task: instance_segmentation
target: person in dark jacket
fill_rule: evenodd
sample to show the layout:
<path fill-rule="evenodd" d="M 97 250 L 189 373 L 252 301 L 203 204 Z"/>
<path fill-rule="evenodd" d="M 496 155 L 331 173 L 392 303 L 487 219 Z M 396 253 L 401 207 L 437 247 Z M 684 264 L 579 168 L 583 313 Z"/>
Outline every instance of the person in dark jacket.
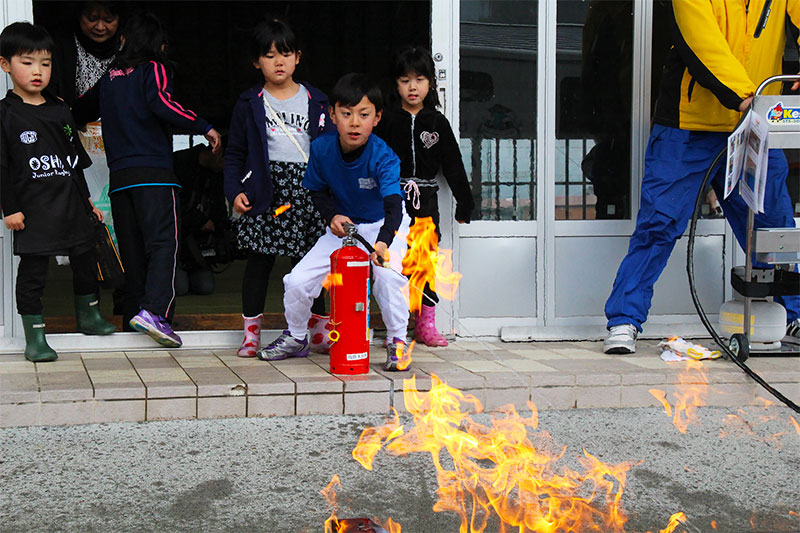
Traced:
<path fill-rule="evenodd" d="M 113 333 L 117 328 L 102 319 L 98 311 L 98 284 L 94 248 L 92 214 L 102 221 L 102 213 L 92 205 L 83 172 L 91 163 L 77 136 L 77 131 L 67 106 L 52 95 L 44 93 L 51 76 L 53 40 L 44 28 L 20 21 L 10 25 L 0 34 L 0 68 L 10 75 L 13 87 L 0 103 L 0 204 L 6 227 L 14 232 L 13 243 L 14 254 L 20 256 L 16 285 L 17 309 L 22 318 L 26 341 L 25 357 L 32 362 L 54 361 L 58 356 L 45 340 L 42 299 L 50 256 L 69 255 L 72 269 L 78 330 L 85 334 L 104 335 Z"/>
<path fill-rule="evenodd" d="M 174 312 L 179 229 L 180 200 L 177 190 L 180 186 L 173 170 L 172 142 L 169 125 L 203 134 L 217 153 L 221 148 L 221 136 L 210 124 L 172 99 L 173 91 L 167 69 L 167 34 L 162 22 L 152 13 L 137 13 L 127 20 L 122 32 L 123 48 L 99 83 L 76 102 L 73 111 L 80 126 L 101 116 L 103 123 L 103 135 L 110 172 L 109 193 L 120 253 L 126 272 L 123 303 L 123 320 L 133 328 L 146 333 L 164 347 L 179 347 L 183 342 L 169 325 Z"/>
<path fill-rule="evenodd" d="M 460 223 L 470 223 L 474 202 L 456 138 L 446 117 L 435 108 L 439 105 L 436 88 L 436 80 L 433 61 L 428 50 L 412 46 L 401 50 L 394 59 L 392 75 L 396 85 L 395 104 L 387 107 L 375 132 L 397 153 L 401 162 L 401 182 L 405 196 L 405 207 L 414 225 L 422 218 L 430 217 L 439 236 L 439 213 L 437 193 L 439 188 L 436 176 L 441 170 L 456 200 L 455 219 Z M 435 326 L 435 306 L 439 298 L 433 287 L 426 283 L 419 310 L 416 316 L 415 340 L 429 346 L 445 346 L 449 344 Z"/>
<path fill-rule="evenodd" d="M 244 325 L 244 339 L 237 353 L 241 357 L 255 357 L 260 347 L 260 329 L 270 273 L 278 255 L 289 256 L 293 265 L 297 264 L 325 231 L 325 224 L 301 184 L 306 167 L 311 142 L 326 130 L 330 122 L 327 96 L 308 84 L 294 82 L 293 74 L 301 56 L 296 35 L 285 22 L 273 19 L 258 24 L 252 33 L 249 50 L 252 63 L 263 74 L 264 82 L 242 93 L 233 110 L 228 143 L 225 154 L 225 193 L 235 212 L 241 215 L 237 230 L 237 246 L 248 254 L 242 285 L 242 310 Z M 312 349 L 323 351 L 328 345 L 322 333 L 327 322 L 323 299 L 317 299 L 313 311 Z"/>

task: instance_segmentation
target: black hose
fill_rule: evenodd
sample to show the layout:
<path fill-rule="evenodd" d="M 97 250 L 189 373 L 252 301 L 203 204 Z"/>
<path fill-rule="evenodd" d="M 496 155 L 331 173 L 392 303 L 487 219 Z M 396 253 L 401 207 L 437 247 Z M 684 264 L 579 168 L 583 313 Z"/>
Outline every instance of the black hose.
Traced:
<path fill-rule="evenodd" d="M 795 411 L 800 413 L 800 407 L 789 399 L 784 396 L 745 364 L 737 358 L 713 328 L 704 311 L 696 292 L 695 285 L 693 258 L 695 235 L 698 216 L 703 200 L 705 190 L 716 166 L 727 150 L 727 145 L 717 154 L 705 175 L 696 199 L 690 225 L 687 248 L 687 263 L 686 268 L 688 276 L 690 292 L 696 309 L 701 321 L 714 340 L 720 347 L 723 353 L 755 381 L 779 400 Z"/>

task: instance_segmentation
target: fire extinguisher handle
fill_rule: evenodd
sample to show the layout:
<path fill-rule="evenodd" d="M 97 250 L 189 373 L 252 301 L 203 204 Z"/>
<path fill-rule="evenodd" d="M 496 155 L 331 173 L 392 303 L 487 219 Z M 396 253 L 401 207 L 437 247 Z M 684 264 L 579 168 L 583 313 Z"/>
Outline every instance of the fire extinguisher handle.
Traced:
<path fill-rule="evenodd" d="M 363 244 L 369 254 L 375 253 L 375 248 L 362 236 L 358 234 L 356 226 L 351 224 L 345 223 L 344 227 L 348 232 L 348 236 L 354 238 Z M 385 258 L 379 255 L 378 254 L 377 259 L 378 263 L 382 266 L 386 266 L 385 263 Z"/>

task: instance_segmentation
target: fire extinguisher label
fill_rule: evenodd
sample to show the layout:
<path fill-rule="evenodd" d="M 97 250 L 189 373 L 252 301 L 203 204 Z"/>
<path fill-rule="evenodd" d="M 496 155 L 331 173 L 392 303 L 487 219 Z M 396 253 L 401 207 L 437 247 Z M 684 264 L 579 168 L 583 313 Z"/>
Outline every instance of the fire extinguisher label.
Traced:
<path fill-rule="evenodd" d="M 353 361 L 367 359 L 369 354 L 368 352 L 362 352 L 360 353 L 347 354 L 346 356 L 346 360 L 349 361 Z"/>
<path fill-rule="evenodd" d="M 349 267 L 368 267 L 369 265 L 369 261 L 348 261 L 346 266 Z"/>

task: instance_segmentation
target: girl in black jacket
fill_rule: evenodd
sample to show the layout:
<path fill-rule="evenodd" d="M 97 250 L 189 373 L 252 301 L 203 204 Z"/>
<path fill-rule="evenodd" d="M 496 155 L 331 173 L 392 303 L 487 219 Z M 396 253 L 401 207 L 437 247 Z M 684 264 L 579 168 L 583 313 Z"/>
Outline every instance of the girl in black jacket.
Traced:
<path fill-rule="evenodd" d="M 398 155 L 401 161 L 401 181 L 406 198 L 405 207 L 414 224 L 417 219 L 431 217 L 439 237 L 439 212 L 437 198 L 438 184 L 435 176 L 441 170 L 456 200 L 455 219 L 460 223 L 469 223 L 474 206 L 474 202 L 460 153 L 458 143 L 445 116 L 435 108 L 439 105 L 436 87 L 436 80 L 433 61 L 428 51 L 418 47 L 408 47 L 401 50 L 394 59 L 392 75 L 396 85 L 396 94 L 392 95 L 397 104 L 387 107 L 376 131 Z M 432 287 L 426 283 L 420 309 L 416 317 L 415 340 L 429 346 L 447 346 L 447 341 L 435 327 L 435 305 L 438 301 L 438 295 Z"/>

